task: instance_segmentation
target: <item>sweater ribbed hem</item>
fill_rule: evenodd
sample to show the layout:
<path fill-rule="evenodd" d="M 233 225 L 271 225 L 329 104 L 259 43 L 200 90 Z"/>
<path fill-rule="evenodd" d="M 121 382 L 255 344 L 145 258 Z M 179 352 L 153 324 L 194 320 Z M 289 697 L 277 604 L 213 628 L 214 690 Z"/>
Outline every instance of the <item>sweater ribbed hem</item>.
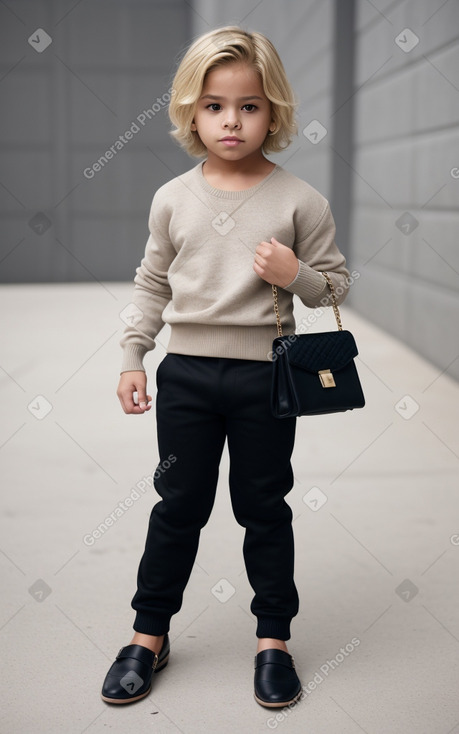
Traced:
<path fill-rule="evenodd" d="M 145 371 L 143 364 L 143 358 L 148 350 L 143 345 L 137 344 L 127 344 L 123 350 L 123 356 L 122 360 L 121 373 L 128 371 Z"/>
<path fill-rule="evenodd" d="M 286 641 L 286 640 L 290 639 L 290 630 L 291 618 L 275 617 L 259 617 L 257 626 L 256 635 L 259 638 L 272 638 Z"/>
<path fill-rule="evenodd" d="M 167 351 L 171 353 L 184 354 L 194 356 L 219 357 L 223 358 L 246 359 L 260 361 L 271 361 L 272 342 L 277 335 L 275 323 L 271 326 L 215 326 L 185 323 L 171 325 L 171 334 Z"/>

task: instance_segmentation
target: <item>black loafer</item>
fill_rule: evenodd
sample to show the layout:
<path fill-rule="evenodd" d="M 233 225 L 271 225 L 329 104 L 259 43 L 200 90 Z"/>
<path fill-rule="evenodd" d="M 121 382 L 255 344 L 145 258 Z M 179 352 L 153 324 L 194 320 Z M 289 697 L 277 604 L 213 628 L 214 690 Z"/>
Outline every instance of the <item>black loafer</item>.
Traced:
<path fill-rule="evenodd" d="M 169 637 L 166 633 L 159 655 L 142 646 L 134 644 L 121 648 L 114 662 L 107 673 L 102 689 L 101 696 L 106 703 L 123 704 L 137 701 L 147 696 L 151 689 L 153 674 L 164 668 L 168 662 L 170 647 Z"/>
<path fill-rule="evenodd" d="M 255 657 L 254 695 L 257 702 L 261 705 L 267 707 L 282 707 L 293 703 L 300 697 L 302 690 L 301 683 L 295 671 L 294 660 L 292 656 L 284 651 L 276 649 L 270 649 L 259 652 Z"/>

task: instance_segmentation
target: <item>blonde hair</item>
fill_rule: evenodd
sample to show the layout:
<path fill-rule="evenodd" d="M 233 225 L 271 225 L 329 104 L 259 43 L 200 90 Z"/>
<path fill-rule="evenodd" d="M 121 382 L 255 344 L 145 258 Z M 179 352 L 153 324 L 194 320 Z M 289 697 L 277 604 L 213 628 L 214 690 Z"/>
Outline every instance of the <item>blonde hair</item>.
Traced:
<path fill-rule="evenodd" d="M 206 76 L 211 70 L 228 63 L 247 63 L 260 74 L 264 92 L 271 104 L 272 120 L 275 126 L 274 131 L 268 134 L 262 148 L 265 153 L 281 151 L 289 145 L 293 135 L 297 133 L 295 117 L 296 100 L 278 53 L 271 42 L 263 35 L 257 32 L 249 33 L 236 26 L 228 26 L 211 31 L 198 38 L 188 49 L 179 65 L 172 84 L 173 91 L 169 107 L 169 116 L 175 128 L 171 133 L 174 138 L 191 156 L 202 157 L 207 151 L 197 132 L 190 130 L 197 102 L 201 94 Z"/>

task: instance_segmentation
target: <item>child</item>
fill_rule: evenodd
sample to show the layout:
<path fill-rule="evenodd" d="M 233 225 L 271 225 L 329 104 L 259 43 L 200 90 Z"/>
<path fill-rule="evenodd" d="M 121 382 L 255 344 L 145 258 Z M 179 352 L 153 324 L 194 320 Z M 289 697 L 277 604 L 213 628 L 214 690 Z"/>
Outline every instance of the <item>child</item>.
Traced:
<path fill-rule="evenodd" d="M 248 579 L 255 593 L 250 609 L 257 619 L 258 646 L 255 661 L 255 701 L 266 707 L 283 707 L 299 699 L 302 688 L 285 642 L 290 638 L 290 624 L 298 609 L 298 596 L 293 577 L 294 555 L 291 509 L 284 499 L 294 484 L 290 459 L 294 444 L 295 418 L 278 420 L 270 412 L 271 363 L 269 354 L 276 334 L 271 283 L 279 286 L 279 303 L 285 332 L 294 332 L 292 297 L 296 293 L 307 307 L 316 307 L 329 292 L 321 271 L 327 271 L 343 301 L 349 272 L 334 241 L 335 227 L 328 203 L 317 191 L 264 156 L 286 148 L 296 130 L 294 96 L 275 48 L 263 35 L 228 26 L 208 33 L 191 45 L 176 71 L 169 113 L 176 130 L 172 133 L 189 154 L 206 159 L 160 188 L 154 197 L 149 218 L 150 238 L 135 278 L 134 301 L 143 317 L 123 334 L 124 361 L 117 394 L 126 413 L 143 414 L 151 409 L 142 359 L 165 322 L 172 326 L 168 350 L 157 371 L 157 429 L 160 465 L 154 485 L 161 499 L 152 509 L 145 549 L 139 568 L 137 591 L 131 603 L 136 613 L 133 639 L 121 650 L 103 682 L 102 700 L 119 704 L 134 702 L 150 693 L 153 675 L 168 663 L 170 617 L 179 611 L 198 548 L 200 532 L 209 519 L 215 496 L 220 457 L 227 438 L 230 461 L 229 485 L 235 520 L 246 529 L 243 549 Z M 138 392 L 138 405 L 133 402 L 133 392 Z"/>

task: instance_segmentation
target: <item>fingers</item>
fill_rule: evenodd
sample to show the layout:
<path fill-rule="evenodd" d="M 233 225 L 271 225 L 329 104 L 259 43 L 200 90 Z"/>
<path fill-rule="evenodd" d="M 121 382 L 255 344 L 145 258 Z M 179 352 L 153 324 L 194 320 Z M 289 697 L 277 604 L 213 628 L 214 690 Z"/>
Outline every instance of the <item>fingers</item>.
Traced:
<path fill-rule="evenodd" d="M 282 288 L 293 282 L 298 272 L 299 262 L 292 249 L 279 242 L 276 238 L 272 237 L 270 242 L 263 241 L 256 248 L 253 266 L 253 269 L 258 276 L 270 284 L 276 284 Z"/>
<path fill-rule="evenodd" d="M 267 254 L 271 253 L 276 249 L 280 247 L 286 247 L 272 236 L 270 242 L 264 241 L 260 242 L 255 252 L 260 252 L 260 254 Z"/>
<path fill-rule="evenodd" d="M 150 409 L 151 406 L 148 406 L 148 402 L 151 402 L 152 399 L 151 396 L 147 395 L 145 390 L 134 391 L 133 398 L 133 403 L 143 410 Z"/>
<path fill-rule="evenodd" d="M 274 244 L 263 241 L 257 246 L 255 253 L 256 256 L 264 257 L 268 257 L 273 250 L 274 248 Z"/>
<path fill-rule="evenodd" d="M 280 247 L 285 247 L 274 238 L 272 238 L 270 242 L 262 241 L 257 247 L 255 253 L 255 260 L 261 267 L 266 267 L 270 259 L 277 256 L 276 250 Z"/>
<path fill-rule="evenodd" d="M 124 412 L 128 414 L 140 414 L 150 411 L 152 398 L 150 395 L 141 395 L 137 398 L 138 402 L 134 399 L 134 393 L 139 391 L 131 391 L 118 394 Z"/>
<path fill-rule="evenodd" d="M 276 246 L 271 242 L 262 241 L 256 248 L 253 266 L 253 269 L 258 276 L 269 283 L 275 282 L 272 279 L 272 275 L 270 267 L 270 263 Z"/>
<path fill-rule="evenodd" d="M 117 395 L 123 409 L 126 414 L 141 414 L 150 410 L 152 405 L 147 404 L 153 400 L 151 396 L 146 394 L 146 374 L 142 371 L 131 371 L 122 373 L 117 391 Z M 138 405 L 134 399 L 134 393 L 137 393 Z"/>
<path fill-rule="evenodd" d="M 261 268 L 266 268 L 270 252 L 270 247 L 268 243 L 262 241 L 257 247 L 255 253 L 254 262 Z"/>
<path fill-rule="evenodd" d="M 264 264 L 260 264 L 255 261 L 253 264 L 253 269 L 256 274 L 262 279 L 266 281 L 266 282 L 274 285 L 275 281 L 271 275 L 269 270 Z"/>

